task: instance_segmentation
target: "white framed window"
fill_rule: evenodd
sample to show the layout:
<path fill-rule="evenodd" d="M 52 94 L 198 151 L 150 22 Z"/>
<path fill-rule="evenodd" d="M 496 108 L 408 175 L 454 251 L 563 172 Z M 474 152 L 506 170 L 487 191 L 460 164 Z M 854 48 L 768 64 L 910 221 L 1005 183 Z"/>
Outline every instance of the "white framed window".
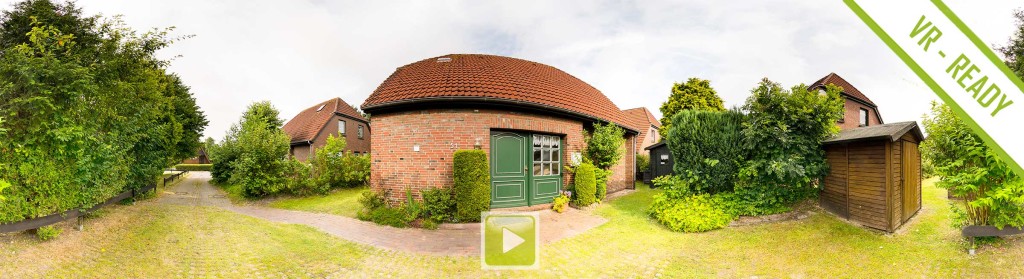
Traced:
<path fill-rule="evenodd" d="M 339 120 L 338 125 L 338 126 L 339 135 L 345 135 L 346 133 L 345 128 L 346 124 L 344 120 Z"/>
<path fill-rule="evenodd" d="M 358 139 L 362 139 L 364 138 L 363 127 L 362 125 L 359 125 L 357 129 L 357 133 Z"/>
<path fill-rule="evenodd" d="M 869 117 L 868 112 L 866 109 L 862 108 L 860 110 L 860 121 L 859 126 L 864 127 L 869 125 Z"/>

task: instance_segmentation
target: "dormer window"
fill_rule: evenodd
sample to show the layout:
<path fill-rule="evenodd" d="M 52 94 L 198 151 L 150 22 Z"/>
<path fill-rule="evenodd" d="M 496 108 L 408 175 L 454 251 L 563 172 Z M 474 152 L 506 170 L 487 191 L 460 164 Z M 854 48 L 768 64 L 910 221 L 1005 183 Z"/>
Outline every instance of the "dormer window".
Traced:
<path fill-rule="evenodd" d="M 861 127 L 865 127 L 869 125 L 869 117 L 868 112 L 866 109 L 862 108 L 860 110 L 860 118 L 859 126 Z"/>

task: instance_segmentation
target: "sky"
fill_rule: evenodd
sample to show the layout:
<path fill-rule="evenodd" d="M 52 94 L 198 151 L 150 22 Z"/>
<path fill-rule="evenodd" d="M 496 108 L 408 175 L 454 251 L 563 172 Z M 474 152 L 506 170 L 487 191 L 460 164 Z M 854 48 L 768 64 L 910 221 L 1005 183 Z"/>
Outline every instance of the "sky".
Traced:
<path fill-rule="evenodd" d="M 696 77 L 710 80 L 727 107 L 741 106 L 757 82 L 766 77 L 787 87 L 816 80 L 834 71 L 875 101 L 885 122 L 920 120 L 937 96 L 840 1 L 393 1 L 263 1 L 231 0 L 217 1 L 81 0 L 76 3 L 88 14 L 118 15 L 135 30 L 174 27 L 173 35 L 194 35 L 159 52 L 160 57 L 173 60 L 169 69 L 183 78 L 210 122 L 204 134 L 219 140 L 252 101 L 270 100 L 286 120 L 308 107 L 336 96 L 358 107 L 396 68 L 419 60 L 454 53 L 480 53 L 515 57 L 551 65 L 575 76 L 599 89 L 621 108 L 648 107 L 660 118 L 659 105 L 668 98 L 673 83 Z M 1013 10 L 1024 7 L 1020 1 L 950 1 L 946 3 L 987 45 L 1004 45 L 1014 30 Z M 13 1 L 1 0 L 2 7 L 9 8 Z"/>

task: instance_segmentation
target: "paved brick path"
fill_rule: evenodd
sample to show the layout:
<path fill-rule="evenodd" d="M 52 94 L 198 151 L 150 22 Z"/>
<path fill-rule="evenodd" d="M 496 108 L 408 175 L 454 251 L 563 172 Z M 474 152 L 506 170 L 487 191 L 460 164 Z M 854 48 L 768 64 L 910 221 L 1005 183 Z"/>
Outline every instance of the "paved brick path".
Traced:
<path fill-rule="evenodd" d="M 208 172 L 191 172 L 186 179 L 166 190 L 158 201 L 162 203 L 199 206 L 214 206 L 238 213 L 275 222 L 307 225 L 341 238 L 390 250 L 404 251 L 440 255 L 478 255 L 480 250 L 479 224 L 460 224 L 445 226 L 437 230 L 393 228 L 338 215 L 287 210 L 257 206 L 245 206 L 233 205 L 226 197 L 223 191 L 207 182 L 211 178 Z M 564 213 L 560 214 L 547 210 L 541 212 L 541 239 L 544 244 L 577 235 L 608 221 L 585 211 L 570 209 Z"/>

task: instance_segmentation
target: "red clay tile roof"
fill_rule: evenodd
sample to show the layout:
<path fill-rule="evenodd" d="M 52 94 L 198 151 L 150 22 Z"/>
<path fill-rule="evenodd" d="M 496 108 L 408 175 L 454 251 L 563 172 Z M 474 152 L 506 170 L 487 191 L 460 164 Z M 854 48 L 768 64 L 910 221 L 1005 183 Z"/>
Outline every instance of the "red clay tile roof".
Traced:
<path fill-rule="evenodd" d="M 628 117 L 600 91 L 583 81 L 554 67 L 530 61 L 502 56 L 475 54 L 451 54 L 423 60 L 400 67 L 377 88 L 363 103 L 362 108 L 368 112 L 392 105 L 442 99 L 451 101 L 464 100 L 510 103 L 537 107 L 543 109 L 558 109 L 588 118 L 612 122 L 631 130 L 637 129 L 629 124 Z"/>
<path fill-rule="evenodd" d="M 832 84 L 839 86 L 843 88 L 843 94 L 866 103 L 874 107 L 877 107 L 869 98 L 844 79 L 835 73 L 831 73 L 813 83 L 808 88 L 813 88 L 824 87 L 825 85 Z"/>
<path fill-rule="evenodd" d="M 660 121 L 645 107 L 640 107 L 624 110 L 623 111 L 629 118 L 631 122 L 630 124 L 637 128 L 644 129 L 651 126 L 660 127 L 661 125 Z"/>
<path fill-rule="evenodd" d="M 341 114 L 364 122 L 368 122 L 362 115 L 348 104 L 339 98 L 334 98 L 329 100 L 319 103 L 302 111 L 284 125 L 282 129 L 291 137 L 291 142 L 301 142 L 313 140 L 334 114 Z"/>

